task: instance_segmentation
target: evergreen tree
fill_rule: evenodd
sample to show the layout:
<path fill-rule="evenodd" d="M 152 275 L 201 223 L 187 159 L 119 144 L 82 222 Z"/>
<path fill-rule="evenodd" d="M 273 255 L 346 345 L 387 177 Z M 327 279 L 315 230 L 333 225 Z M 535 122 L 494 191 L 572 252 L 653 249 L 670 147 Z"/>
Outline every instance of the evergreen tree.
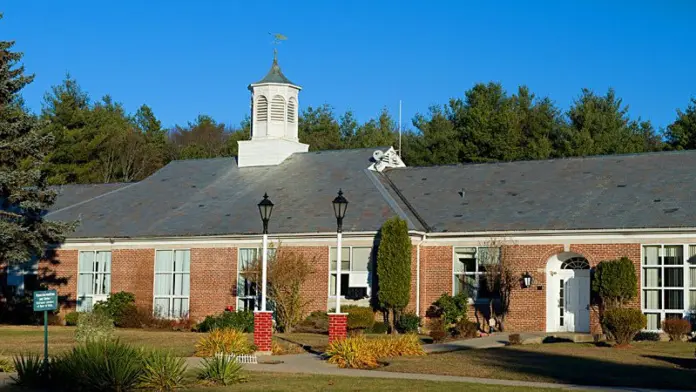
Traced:
<path fill-rule="evenodd" d="M 56 193 L 47 186 L 44 158 L 53 145 L 53 136 L 39 133 L 37 119 L 28 113 L 23 106 L 19 91 L 33 80 L 33 75 L 25 75 L 23 66 L 19 65 L 22 54 L 11 50 L 15 42 L 11 41 L 0 41 L 0 266 L 22 263 L 42 256 L 48 246 L 62 242 L 72 225 L 63 223 L 46 221 L 44 217 L 45 213 L 55 200 Z"/>
<path fill-rule="evenodd" d="M 385 222 L 381 228 L 376 267 L 378 282 L 377 296 L 379 305 L 386 313 L 392 333 L 396 333 L 395 324 L 400 313 L 408 304 L 410 298 L 411 280 L 411 242 L 406 221 L 394 216 Z"/>
<path fill-rule="evenodd" d="M 298 135 L 301 142 L 309 144 L 310 151 L 329 150 L 341 149 L 344 148 L 341 135 L 341 130 L 339 124 L 336 120 L 332 108 L 328 105 L 322 105 L 317 108 L 309 107 L 301 112 L 298 123 Z"/>
<path fill-rule="evenodd" d="M 692 98 L 690 104 L 685 111 L 677 110 L 677 118 L 672 124 L 667 127 L 666 136 L 667 141 L 673 149 L 682 150 L 696 149 L 696 98 Z"/>

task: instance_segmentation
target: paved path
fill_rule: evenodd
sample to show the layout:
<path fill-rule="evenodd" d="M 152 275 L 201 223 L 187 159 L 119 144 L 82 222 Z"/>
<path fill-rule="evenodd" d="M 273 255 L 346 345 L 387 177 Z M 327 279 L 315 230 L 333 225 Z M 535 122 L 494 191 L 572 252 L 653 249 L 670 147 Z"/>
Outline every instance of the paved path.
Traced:
<path fill-rule="evenodd" d="M 244 365 L 245 369 L 251 371 L 285 373 L 296 373 L 320 375 L 371 378 L 404 379 L 449 382 L 457 382 L 520 387 L 553 388 L 557 390 L 596 391 L 671 392 L 666 390 L 633 388 L 589 386 L 508 380 L 454 376 L 414 373 L 403 373 L 373 370 L 342 369 L 323 361 L 319 355 L 303 354 L 259 357 L 259 362 L 274 361 L 283 363 L 270 363 L 248 364 Z M 187 358 L 187 363 L 190 368 L 198 366 L 201 362 L 201 358 Z"/>

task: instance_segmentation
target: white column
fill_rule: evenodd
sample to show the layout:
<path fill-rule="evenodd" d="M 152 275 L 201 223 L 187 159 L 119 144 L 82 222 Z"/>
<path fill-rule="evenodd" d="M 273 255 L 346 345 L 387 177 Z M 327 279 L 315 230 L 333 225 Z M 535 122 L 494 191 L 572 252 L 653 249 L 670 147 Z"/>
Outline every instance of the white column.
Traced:
<path fill-rule="evenodd" d="M 337 264 L 336 269 L 337 273 L 336 286 L 336 308 L 335 313 L 341 313 L 340 307 L 341 287 L 341 278 L 342 256 L 342 233 L 338 231 L 337 236 Z"/>
<path fill-rule="evenodd" d="M 267 267 L 268 259 L 267 261 L 268 241 L 268 235 L 264 233 L 263 235 L 262 256 L 262 286 L 261 307 L 261 311 L 266 311 L 267 295 Z"/>

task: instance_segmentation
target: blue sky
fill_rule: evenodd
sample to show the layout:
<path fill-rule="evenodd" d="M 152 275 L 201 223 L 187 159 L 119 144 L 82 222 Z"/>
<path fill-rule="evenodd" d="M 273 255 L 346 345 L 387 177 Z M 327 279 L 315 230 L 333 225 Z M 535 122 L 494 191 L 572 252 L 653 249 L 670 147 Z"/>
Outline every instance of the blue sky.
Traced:
<path fill-rule="evenodd" d="M 286 76 L 303 87 L 299 106 L 331 104 L 339 114 L 351 108 L 361 121 L 376 116 L 384 106 L 397 116 L 399 99 L 403 100 L 403 123 L 410 128 L 413 114 L 426 112 L 430 105 L 446 103 L 450 97 L 459 97 L 477 82 L 498 81 L 511 93 L 523 83 L 538 95 L 548 96 L 565 110 L 585 86 L 603 94 L 611 86 L 630 108 L 630 115 L 651 120 L 658 129 L 674 121 L 676 108 L 685 108 L 691 96 L 696 96 L 696 22 L 696 1 L 499 1 L 481 2 L 447 1 L 419 2 L 397 1 L 124 1 L 113 2 L 40 0 L 3 2 L 0 30 L 3 39 L 17 40 L 16 48 L 25 52 L 24 64 L 37 78 L 23 93 L 29 108 L 40 111 L 43 94 L 69 72 L 95 100 L 108 93 L 132 112 L 143 103 L 150 105 L 166 127 L 187 122 L 204 113 L 224 123 L 238 124 L 249 111 L 248 84 L 265 76 L 273 57 L 269 32 L 281 32 L 290 38 L 279 47 L 279 61 Z"/>

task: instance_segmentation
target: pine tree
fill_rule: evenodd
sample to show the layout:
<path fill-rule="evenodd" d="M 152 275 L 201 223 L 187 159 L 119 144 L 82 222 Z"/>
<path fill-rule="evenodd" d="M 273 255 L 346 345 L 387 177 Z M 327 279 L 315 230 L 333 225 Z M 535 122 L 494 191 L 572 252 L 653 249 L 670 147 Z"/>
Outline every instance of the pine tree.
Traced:
<path fill-rule="evenodd" d="M 391 333 L 396 333 L 395 326 L 399 314 L 408 304 L 410 298 L 411 280 L 411 242 L 406 221 L 395 217 L 386 221 L 383 225 L 380 232 L 381 237 L 379 242 L 376 267 L 378 282 L 377 296 L 380 307 L 386 311 L 390 327 Z"/>
<path fill-rule="evenodd" d="M 33 80 L 33 75 L 25 75 L 23 66 L 19 64 L 23 54 L 11 51 L 14 41 L 0 41 L 0 266 L 18 264 L 43 255 L 48 246 L 62 242 L 72 226 L 71 224 L 45 221 L 44 217 L 45 213 L 55 200 L 56 193 L 48 187 L 44 167 L 44 160 L 53 143 L 52 135 L 41 135 L 38 130 L 38 120 L 24 108 L 19 91 Z"/>

